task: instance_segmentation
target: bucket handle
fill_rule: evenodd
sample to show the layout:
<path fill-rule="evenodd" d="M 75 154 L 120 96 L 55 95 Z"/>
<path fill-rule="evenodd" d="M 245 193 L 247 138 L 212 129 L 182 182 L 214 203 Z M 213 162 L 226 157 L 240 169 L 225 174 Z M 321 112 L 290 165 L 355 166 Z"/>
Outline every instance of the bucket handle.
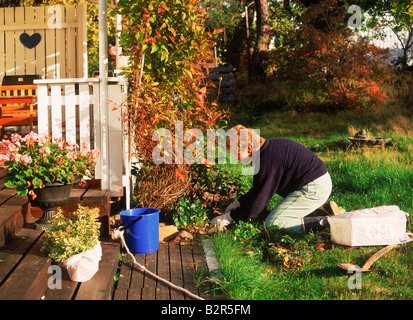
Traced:
<path fill-rule="evenodd" d="M 121 225 L 120 230 L 123 231 L 131 227 L 136 223 L 142 219 L 143 219 L 143 216 L 139 216 L 137 219 L 127 226 L 122 226 Z"/>

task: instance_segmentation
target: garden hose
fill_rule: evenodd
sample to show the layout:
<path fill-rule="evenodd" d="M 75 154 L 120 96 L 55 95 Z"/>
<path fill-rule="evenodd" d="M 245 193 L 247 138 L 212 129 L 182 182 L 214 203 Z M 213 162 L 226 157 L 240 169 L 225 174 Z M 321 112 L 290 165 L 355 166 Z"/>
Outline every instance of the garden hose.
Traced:
<path fill-rule="evenodd" d="M 163 282 L 169 286 L 184 293 L 193 298 L 199 300 L 204 300 L 204 299 L 188 291 L 188 290 L 181 287 L 175 285 L 167 280 L 160 277 L 147 269 L 143 266 L 139 264 L 136 260 L 134 256 L 129 250 L 129 249 L 126 244 L 126 242 L 124 238 L 124 232 L 123 228 L 118 228 L 113 231 L 112 235 L 112 239 L 116 240 L 116 239 L 120 238 L 124 247 L 125 247 L 128 254 L 132 257 L 134 264 L 138 266 L 141 271 L 146 273 L 155 278 Z"/>

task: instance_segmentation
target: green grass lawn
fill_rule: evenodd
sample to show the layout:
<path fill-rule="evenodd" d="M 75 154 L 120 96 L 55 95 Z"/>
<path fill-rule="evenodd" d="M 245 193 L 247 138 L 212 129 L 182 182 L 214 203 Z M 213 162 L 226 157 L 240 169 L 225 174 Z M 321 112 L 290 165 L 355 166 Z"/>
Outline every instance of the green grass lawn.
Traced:
<path fill-rule="evenodd" d="M 248 223 L 242 223 L 225 232 L 213 235 L 214 247 L 220 264 L 222 279 L 218 285 L 230 299 L 260 300 L 281 299 L 413 299 L 413 276 L 411 272 L 411 262 L 413 258 L 413 243 L 402 245 L 381 257 L 373 266 L 378 271 L 362 274 L 360 279 L 337 267 L 338 263 L 353 262 L 361 266 L 373 254 L 382 247 L 361 247 L 353 248 L 341 246 L 331 243 L 328 230 L 322 234 L 286 235 L 276 230 L 264 230 L 262 223 L 258 218 Z M 403 211 L 413 214 L 413 130 L 411 118 L 388 112 L 361 116 L 344 113 L 334 115 L 320 114 L 298 114 L 294 112 L 276 112 L 267 114 L 252 120 L 243 116 L 242 110 L 233 121 L 259 129 L 265 138 L 288 138 L 299 142 L 311 149 L 326 163 L 333 180 L 333 191 L 330 198 L 347 211 L 383 205 L 398 205 Z M 393 139 L 385 149 L 357 148 L 350 146 L 346 138 L 353 135 L 361 128 L 367 128 L 371 136 L 389 137 Z M 271 209 L 279 199 L 276 195 L 267 208 Z M 412 219 L 410 214 L 407 227 L 411 231 Z M 354 288 L 357 279 L 361 285 L 361 289 Z M 245 183 L 251 184 L 252 176 Z"/>

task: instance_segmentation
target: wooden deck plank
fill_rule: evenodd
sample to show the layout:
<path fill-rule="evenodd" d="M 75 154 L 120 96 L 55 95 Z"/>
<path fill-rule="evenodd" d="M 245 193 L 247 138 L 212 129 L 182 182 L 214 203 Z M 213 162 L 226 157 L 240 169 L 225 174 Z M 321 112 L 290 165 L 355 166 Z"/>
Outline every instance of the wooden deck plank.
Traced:
<path fill-rule="evenodd" d="M 116 283 L 116 288 L 114 291 L 113 300 L 128 300 L 128 298 L 133 301 L 134 289 L 130 293 L 130 286 L 132 282 L 132 273 L 134 268 L 133 265 L 133 259 L 128 254 L 124 254 L 124 263 L 121 263 L 119 270 L 119 274 L 122 275 Z M 139 299 L 140 301 L 140 287 L 139 289 Z M 138 296 L 136 292 L 135 296 Z M 137 301 L 138 297 L 136 297 Z"/>
<path fill-rule="evenodd" d="M 157 252 L 154 252 L 146 254 L 145 264 L 145 268 L 151 272 L 155 274 L 157 274 L 156 265 L 157 256 Z M 148 288 L 152 287 L 156 287 L 156 282 L 157 280 L 153 277 L 145 272 L 144 277 L 144 287 Z"/>
<path fill-rule="evenodd" d="M 182 265 L 182 272 L 184 283 L 184 288 L 188 290 L 192 293 L 194 294 L 198 294 L 198 290 L 196 286 L 195 286 L 193 273 L 195 269 L 194 264 L 192 253 L 192 247 L 190 244 L 186 244 L 181 246 Z M 194 298 L 186 296 L 185 294 L 185 299 L 193 300 Z"/>
<path fill-rule="evenodd" d="M 99 270 L 90 281 L 82 282 L 76 295 L 75 300 L 110 300 L 114 283 L 113 276 L 116 274 L 119 248 L 119 243 L 117 242 L 101 241 L 102 249 L 102 257 L 99 263 Z"/>
<path fill-rule="evenodd" d="M 182 272 L 181 260 L 180 251 L 179 245 L 174 243 L 170 243 L 169 249 L 170 261 L 170 266 L 171 282 L 176 285 L 180 287 L 184 285 L 183 281 Z M 184 300 L 184 293 L 175 289 L 171 288 L 171 300 Z"/>
<path fill-rule="evenodd" d="M 83 196 L 87 191 L 87 190 L 79 188 L 72 188 L 71 193 L 70 191 L 70 196 L 68 201 L 79 202 L 81 201 Z"/>
<path fill-rule="evenodd" d="M 4 206 L 4 205 L 0 207 L 0 246 L 3 246 L 12 239 L 14 235 L 18 233 L 24 226 L 24 218 L 22 208 L 22 206 Z"/>
<path fill-rule="evenodd" d="M 138 266 L 134 265 L 132 267 L 132 273 L 131 280 L 129 288 L 132 289 L 142 288 L 144 285 L 144 273 L 140 270 Z M 145 255 L 143 254 L 135 254 L 134 256 L 137 263 L 144 266 L 145 264 Z"/>
<path fill-rule="evenodd" d="M 171 300 L 170 297 L 170 291 L 168 287 L 156 287 L 156 295 L 155 293 L 156 300 Z"/>
<path fill-rule="evenodd" d="M 169 254 L 169 243 L 164 243 L 159 246 L 158 255 L 158 271 L 157 275 L 162 278 L 170 281 Z M 157 300 L 170 300 L 170 290 L 168 285 L 163 282 L 158 280 L 157 285 Z M 158 299 L 159 294 L 160 299 Z"/>
<path fill-rule="evenodd" d="M 16 194 L 16 195 L 11 198 L 6 202 L 2 205 L 2 207 L 15 206 L 20 206 L 22 207 L 26 205 L 29 201 L 27 196 L 20 196 Z"/>
<path fill-rule="evenodd" d="M 91 188 L 90 188 L 83 194 L 82 199 L 82 200 L 95 201 L 99 201 L 108 197 L 109 196 L 110 198 L 110 191 L 97 189 Z"/>
<path fill-rule="evenodd" d="M 127 254 L 124 258 L 124 259 L 126 263 L 122 263 L 120 267 L 119 273 L 121 276 L 117 282 L 116 286 L 117 290 L 121 291 L 122 290 L 128 290 L 130 286 L 132 274 L 133 266 L 133 262 L 132 258 L 128 255 Z"/>
<path fill-rule="evenodd" d="M 154 286 L 150 287 L 146 287 L 142 288 L 142 291 L 141 300 L 156 300 L 156 287 Z"/>
<path fill-rule="evenodd" d="M 39 252 L 42 245 L 42 239 L 38 239 L 34 245 L 12 273 L 3 284 L 0 288 L 0 300 L 37 300 L 42 297 L 47 288 L 47 280 L 50 275 L 47 274 L 48 267 L 51 265 L 51 260 L 46 254 Z"/>
<path fill-rule="evenodd" d="M 15 237 L 12 242 L 0 248 L 0 284 L 4 282 L 6 277 L 17 265 L 20 260 L 23 256 L 38 239 L 43 232 L 39 230 L 26 229 L 22 229 Z"/>
<path fill-rule="evenodd" d="M 127 300 L 141 300 L 142 294 L 142 288 L 132 288 L 128 290 L 127 296 Z"/>
<path fill-rule="evenodd" d="M 9 220 L 13 218 L 14 215 L 20 212 L 21 213 L 22 206 L 1 206 L 0 209 L 0 227 L 4 226 Z"/>
<path fill-rule="evenodd" d="M 62 287 L 61 288 L 47 289 L 44 296 L 44 300 L 72 300 L 77 289 L 79 285 L 79 283 L 71 281 L 71 280 L 67 271 L 66 268 L 62 267 L 61 270 L 61 277 L 62 275 L 61 283 Z"/>
<path fill-rule="evenodd" d="M 5 188 L 0 191 L 0 205 L 4 204 L 5 202 L 16 195 L 16 190 L 14 189 Z"/>
<path fill-rule="evenodd" d="M 127 300 L 128 293 L 128 289 L 116 289 L 114 292 L 113 300 L 116 300 L 123 301 Z"/>
<path fill-rule="evenodd" d="M 208 275 L 208 268 L 201 246 L 198 244 L 192 246 L 194 262 L 194 264 L 197 274 L 197 276 L 203 277 L 207 277 Z M 210 291 L 211 287 L 210 283 L 206 284 L 204 280 L 198 289 L 199 296 L 205 299 L 210 299 L 211 295 Z"/>

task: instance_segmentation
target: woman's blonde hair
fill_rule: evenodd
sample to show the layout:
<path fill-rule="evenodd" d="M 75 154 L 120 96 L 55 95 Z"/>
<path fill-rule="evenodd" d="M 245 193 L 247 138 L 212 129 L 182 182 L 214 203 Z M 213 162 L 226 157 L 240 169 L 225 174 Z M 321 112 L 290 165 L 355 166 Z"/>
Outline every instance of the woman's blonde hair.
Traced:
<path fill-rule="evenodd" d="M 240 135 L 241 130 L 248 130 L 248 146 L 253 146 L 253 141 L 258 141 L 259 139 L 259 146 L 257 149 L 261 148 L 261 147 L 265 142 L 266 140 L 259 135 L 256 131 L 250 128 L 247 128 L 242 125 L 237 125 L 230 130 L 236 130 L 237 142 L 237 147 L 243 147 L 239 145 L 241 144 L 240 139 L 241 133 Z M 226 142 L 226 147 L 227 151 L 230 151 L 231 143 L 232 139 L 233 139 L 232 135 L 231 135 L 227 137 Z"/>

